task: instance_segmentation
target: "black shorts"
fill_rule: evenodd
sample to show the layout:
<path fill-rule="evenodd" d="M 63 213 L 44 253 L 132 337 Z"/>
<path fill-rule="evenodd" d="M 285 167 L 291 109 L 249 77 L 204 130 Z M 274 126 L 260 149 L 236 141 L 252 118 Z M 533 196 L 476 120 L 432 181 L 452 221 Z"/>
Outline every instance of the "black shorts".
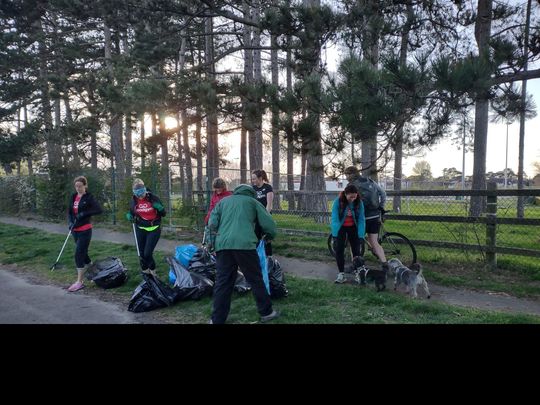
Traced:
<path fill-rule="evenodd" d="M 378 234 L 381 225 L 380 220 L 379 218 L 372 218 L 374 219 L 370 219 L 366 220 L 366 233 L 369 234 Z"/>

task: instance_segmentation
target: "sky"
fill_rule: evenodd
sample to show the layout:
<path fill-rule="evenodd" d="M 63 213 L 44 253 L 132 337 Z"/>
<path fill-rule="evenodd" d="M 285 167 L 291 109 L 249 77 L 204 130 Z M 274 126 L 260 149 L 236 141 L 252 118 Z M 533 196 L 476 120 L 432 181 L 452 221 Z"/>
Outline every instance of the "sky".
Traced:
<path fill-rule="evenodd" d="M 502 171 L 505 167 L 506 154 L 508 159 L 508 168 L 518 173 L 519 121 L 508 126 L 508 150 L 506 150 L 506 140 L 507 128 L 506 124 L 495 124 L 490 122 L 488 128 L 486 167 L 486 172 L 493 172 Z M 433 146 L 423 149 L 423 156 L 403 157 L 403 172 L 405 176 L 411 176 L 413 168 L 417 161 L 424 160 L 430 164 L 433 177 L 438 177 L 442 175 L 443 169 L 454 167 L 458 170 L 462 171 L 463 153 L 460 147 L 449 140 L 443 140 Z M 535 173 L 532 162 L 540 162 L 540 78 L 527 81 L 527 90 L 532 96 L 537 108 L 538 116 L 526 122 L 525 131 L 524 172 L 527 176 L 533 177 Z M 228 136 L 220 139 L 220 145 L 227 144 L 230 148 L 230 152 L 226 157 L 234 166 L 239 164 L 240 133 L 229 133 Z M 329 72 L 335 72 L 341 58 L 335 46 L 329 46 L 321 56 Z M 473 152 L 467 152 L 465 156 L 465 175 L 472 175 L 473 167 Z M 271 172 L 271 148 L 265 148 L 264 153 L 264 169 Z M 300 169 L 300 161 L 296 159 L 294 172 L 298 173 Z M 241 69 L 241 57 L 234 62 L 229 62 Z M 284 73 L 280 71 L 280 85 L 285 83 Z M 285 162 L 281 163 L 281 172 L 285 171 Z M 172 121 L 169 126 L 175 126 L 176 120 Z M 530 70 L 539 66 L 529 66 Z M 519 3 L 515 0 L 511 0 L 512 3 Z M 147 119 L 148 132 L 150 125 Z M 389 167 L 387 174 L 393 168 Z"/>
<path fill-rule="evenodd" d="M 462 151 L 457 145 L 453 145 L 450 141 L 446 140 L 425 151 L 425 157 L 414 157 L 403 160 L 403 173 L 411 176 L 413 167 L 418 160 L 425 160 L 429 162 L 434 177 L 441 176 L 444 168 L 454 167 L 461 172 L 463 156 Z M 488 132 L 486 166 L 486 172 L 495 172 L 504 170 L 506 155 L 506 136 L 507 128 L 506 124 L 497 124 L 489 123 Z M 530 177 L 534 176 L 533 162 L 540 161 L 540 117 L 538 116 L 525 122 L 524 172 Z M 508 167 L 517 174 L 519 150 L 519 121 L 508 126 Z M 538 110 L 540 108 L 540 78 L 527 81 L 527 91 L 532 95 Z M 472 175 L 473 165 L 473 152 L 467 152 L 465 160 L 465 175 Z"/>

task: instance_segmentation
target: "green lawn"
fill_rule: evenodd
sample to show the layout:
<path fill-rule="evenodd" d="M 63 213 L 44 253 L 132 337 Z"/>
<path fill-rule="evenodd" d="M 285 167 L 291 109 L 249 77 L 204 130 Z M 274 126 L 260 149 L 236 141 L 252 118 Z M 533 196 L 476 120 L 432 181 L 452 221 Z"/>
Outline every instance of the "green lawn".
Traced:
<path fill-rule="evenodd" d="M 540 317 L 506 314 L 461 308 L 421 299 L 415 301 L 405 296 L 390 292 L 376 293 L 373 286 L 363 287 L 352 285 L 337 285 L 324 281 L 303 279 L 287 275 L 287 282 L 290 296 L 276 301 L 274 306 L 284 314 L 274 323 L 355 323 L 390 324 L 401 323 L 424 324 L 493 323 L 497 324 L 518 323 L 540 323 Z M 0 263 L 14 263 L 56 284 L 65 286 L 73 282 L 75 275 L 73 260 L 73 242 L 68 243 L 61 262 L 65 264 L 65 268 L 53 272 L 49 271 L 49 266 L 54 263 L 65 236 L 46 233 L 38 230 L 10 225 L 0 224 Z M 128 267 L 129 279 L 125 286 L 109 291 L 127 301 L 141 280 L 137 267 L 137 256 L 134 246 L 92 241 L 90 255 L 95 259 L 111 256 L 119 257 Z M 211 308 L 211 298 L 206 298 L 200 301 L 182 302 L 159 311 L 168 321 L 178 323 L 204 323 L 209 319 Z M 249 294 L 244 296 L 234 295 L 229 323 L 251 323 L 258 319 L 253 298 Z M 168 279 L 168 269 L 163 261 L 163 254 L 157 251 L 158 273 L 163 281 Z M 280 242 L 276 241 L 276 248 L 285 250 L 286 238 L 282 238 Z M 313 251 L 313 243 L 307 241 L 305 247 L 311 246 Z M 89 284 L 90 292 L 98 287 Z"/>

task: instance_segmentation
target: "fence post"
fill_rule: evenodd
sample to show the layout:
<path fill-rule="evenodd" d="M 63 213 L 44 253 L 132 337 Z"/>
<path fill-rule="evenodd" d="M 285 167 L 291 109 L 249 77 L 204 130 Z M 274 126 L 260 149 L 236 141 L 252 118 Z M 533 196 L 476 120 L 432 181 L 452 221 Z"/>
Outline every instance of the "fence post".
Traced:
<path fill-rule="evenodd" d="M 115 169 L 114 164 L 115 163 L 111 162 L 111 176 L 112 196 L 112 217 L 113 225 L 116 225 L 116 173 Z"/>
<path fill-rule="evenodd" d="M 496 228 L 497 206 L 497 195 L 492 196 L 488 196 L 487 199 L 486 226 L 486 246 L 487 244 L 486 255 L 487 265 L 490 270 L 496 270 L 497 266 L 497 258 L 495 250 L 496 246 Z M 487 190 L 492 191 L 497 191 L 497 184 L 494 182 L 487 182 Z"/>

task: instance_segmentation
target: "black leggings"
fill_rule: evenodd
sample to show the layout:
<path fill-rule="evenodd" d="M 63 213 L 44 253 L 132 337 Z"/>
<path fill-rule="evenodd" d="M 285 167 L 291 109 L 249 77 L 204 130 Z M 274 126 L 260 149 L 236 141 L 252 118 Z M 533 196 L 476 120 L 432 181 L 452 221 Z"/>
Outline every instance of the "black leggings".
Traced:
<path fill-rule="evenodd" d="M 352 251 L 353 257 L 360 256 L 360 244 L 361 242 L 358 236 L 358 231 L 356 225 L 351 226 L 342 226 L 338 233 L 336 247 L 336 260 L 339 272 L 344 272 L 345 257 L 344 253 L 345 249 L 345 243 L 348 239 Z"/>
<path fill-rule="evenodd" d="M 136 233 L 137 241 L 140 252 L 140 265 L 142 270 L 146 270 L 149 269 L 153 270 L 157 267 L 153 257 L 153 252 L 159 240 L 161 232 L 161 226 L 152 231 L 147 231 L 136 226 Z"/>
<path fill-rule="evenodd" d="M 88 255 L 88 250 L 92 235 L 92 229 L 87 230 L 78 232 L 73 230 L 72 234 L 75 240 L 76 245 L 75 254 L 75 262 L 77 268 L 84 268 L 85 264 L 91 263 L 91 260 Z"/>

